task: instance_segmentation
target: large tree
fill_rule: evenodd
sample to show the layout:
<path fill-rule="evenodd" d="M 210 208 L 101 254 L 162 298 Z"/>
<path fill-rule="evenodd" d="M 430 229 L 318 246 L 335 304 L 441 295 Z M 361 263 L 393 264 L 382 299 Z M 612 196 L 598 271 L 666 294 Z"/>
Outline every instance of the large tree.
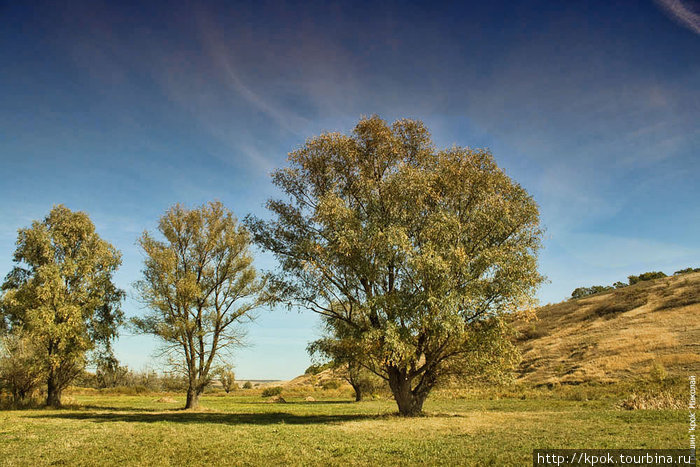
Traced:
<path fill-rule="evenodd" d="M 508 337 L 507 313 L 526 308 L 542 278 L 537 271 L 536 256 L 541 241 L 538 208 L 532 197 L 497 166 L 490 152 L 457 147 L 436 151 L 425 127 L 420 121 L 400 120 L 390 126 L 378 117 L 361 119 L 351 135 L 328 133 L 308 140 L 304 146 L 289 154 L 289 166 L 273 172 L 273 182 L 288 198 L 268 201 L 272 220 L 246 219 L 257 243 L 277 256 L 281 267 L 272 282 L 278 301 L 301 306 L 343 323 L 343 344 L 362 357 L 362 365 L 388 381 L 402 415 L 418 415 L 432 387 L 448 378 L 503 369 L 513 362 L 514 350 Z"/>
<path fill-rule="evenodd" d="M 257 277 L 249 247 L 249 233 L 220 202 L 213 202 L 195 209 L 187 209 L 180 205 L 170 208 L 160 220 L 158 227 L 162 240 L 145 231 L 139 242 L 145 254 L 144 278 L 135 284 L 149 310 L 146 315 L 133 321 L 139 331 L 155 335 L 164 342 L 166 352 L 174 353 L 176 363 L 188 379 L 186 408 L 197 408 L 201 394 L 211 380 L 222 352 L 241 342 L 241 329 L 237 325 L 262 303 L 261 292 L 264 284 Z"/>
<path fill-rule="evenodd" d="M 47 405 L 60 406 L 62 391 L 84 368 L 89 350 L 102 358 L 111 358 L 111 342 L 117 335 L 118 327 L 124 321 L 120 305 L 125 293 L 113 284 L 113 275 L 121 263 L 121 255 L 112 245 L 100 238 L 87 214 L 82 212 L 74 212 L 60 205 L 54 207 L 43 221 L 34 221 L 31 227 L 19 230 L 14 260 L 16 265 L 7 276 L 2 286 L 3 293 L 0 308 L 2 318 L 10 328 L 21 331 L 34 343 L 36 363 L 47 377 Z"/>

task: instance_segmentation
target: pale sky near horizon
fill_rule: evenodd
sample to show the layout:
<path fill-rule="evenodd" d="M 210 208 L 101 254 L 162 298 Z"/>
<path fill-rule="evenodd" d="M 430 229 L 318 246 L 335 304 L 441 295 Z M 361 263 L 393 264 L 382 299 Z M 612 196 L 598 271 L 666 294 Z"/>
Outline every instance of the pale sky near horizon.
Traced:
<path fill-rule="evenodd" d="M 461 2 L 0 2 L 0 276 L 9 273 L 17 230 L 46 215 L 54 203 L 89 212 L 101 236 L 123 251 L 123 265 L 115 279 L 130 295 L 123 308 L 130 317 L 141 312 L 130 285 L 139 278 L 142 258 L 134 242 L 143 230 L 154 230 L 159 216 L 176 201 L 193 207 L 217 198 L 241 218 L 250 213 L 265 217 L 264 200 L 277 196 L 269 177 L 270 170 L 284 165 L 287 153 L 323 131 L 349 132 L 361 116 L 376 114 L 389 121 L 404 117 L 424 120 L 438 146 L 489 147 L 504 170 L 535 196 L 547 231 L 539 268 L 550 280 L 538 292 L 541 303 L 561 301 L 576 287 L 611 283 L 648 270 L 674 271 L 689 266 L 700 267 L 700 3 L 696 1 L 605 1 L 578 2 L 530 1 Z M 317 319 L 310 311 L 260 310 L 258 320 L 247 328 L 250 346 L 235 352 L 234 362 L 239 378 L 286 379 L 301 374 L 310 363 L 304 347 L 318 335 Z M 155 367 L 153 338 L 125 333 L 116 345 L 119 360 L 134 368 Z M 257 254 L 261 270 L 275 265 L 270 256 Z"/>

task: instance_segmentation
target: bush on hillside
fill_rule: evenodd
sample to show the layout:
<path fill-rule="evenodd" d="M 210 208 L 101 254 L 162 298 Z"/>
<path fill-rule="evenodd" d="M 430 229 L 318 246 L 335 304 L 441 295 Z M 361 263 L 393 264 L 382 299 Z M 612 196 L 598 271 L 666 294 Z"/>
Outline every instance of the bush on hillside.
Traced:
<path fill-rule="evenodd" d="M 592 295 L 613 290 L 614 288 L 610 286 L 606 286 L 596 285 L 597 286 L 585 287 L 580 287 L 574 290 L 571 295 L 571 298 L 576 299 L 583 298 Z"/>
<path fill-rule="evenodd" d="M 330 390 L 337 389 L 341 386 L 340 382 L 336 380 L 327 380 L 322 383 L 322 389 L 326 390 Z"/>
<path fill-rule="evenodd" d="M 246 381 L 243 385 L 243 389 L 252 389 L 253 387 L 252 383 L 250 381 Z"/>
<path fill-rule="evenodd" d="M 333 367 L 333 363 L 331 362 L 326 362 L 328 363 L 319 364 L 313 364 L 306 369 L 305 371 L 305 375 L 316 375 L 324 371 Z"/>
<path fill-rule="evenodd" d="M 674 275 L 688 274 L 689 273 L 700 272 L 700 268 L 695 268 L 690 267 L 674 272 Z"/>
<path fill-rule="evenodd" d="M 268 397 L 277 396 L 281 394 L 283 388 L 278 386 L 274 387 L 270 387 L 266 388 L 262 391 L 262 397 Z"/>
<path fill-rule="evenodd" d="M 618 281 L 611 286 L 605 286 L 599 285 L 588 287 L 581 287 L 577 288 L 572 292 L 571 297 L 573 299 L 577 299 L 582 298 L 600 293 L 623 288 L 644 281 L 667 277 L 667 275 L 660 271 L 654 271 L 650 272 L 646 272 L 639 275 L 628 275 L 629 283 Z M 700 268 L 687 268 L 676 272 L 675 271 L 674 275 L 696 272 L 700 272 Z"/>
<path fill-rule="evenodd" d="M 630 286 L 640 282 L 645 281 L 661 278 L 667 277 L 667 275 L 660 271 L 653 271 L 651 272 L 647 272 L 643 273 L 638 276 L 632 275 L 628 276 Z"/>

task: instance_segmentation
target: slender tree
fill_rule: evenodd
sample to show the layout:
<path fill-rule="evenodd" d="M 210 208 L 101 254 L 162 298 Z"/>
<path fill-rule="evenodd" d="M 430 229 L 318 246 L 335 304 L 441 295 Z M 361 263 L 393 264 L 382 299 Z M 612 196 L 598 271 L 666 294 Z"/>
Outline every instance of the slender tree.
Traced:
<path fill-rule="evenodd" d="M 166 352 L 174 353 L 175 361 L 188 379 L 186 408 L 197 408 L 201 394 L 212 378 L 222 351 L 241 343 L 241 329 L 237 324 L 251 316 L 251 311 L 262 304 L 261 292 L 264 284 L 257 277 L 249 247 L 249 233 L 220 202 L 213 202 L 196 209 L 187 209 L 180 205 L 170 208 L 160 220 L 158 229 L 163 238 L 161 241 L 146 231 L 138 241 L 146 257 L 142 280 L 135 284 L 149 310 L 145 316 L 132 320 L 138 331 L 155 335 L 163 341 Z"/>
<path fill-rule="evenodd" d="M 236 384 L 235 379 L 235 374 L 232 365 L 228 364 L 223 364 L 219 369 L 218 373 L 220 381 L 224 390 L 227 394 L 234 389 Z"/>
<path fill-rule="evenodd" d="M 388 381 L 401 414 L 414 416 L 422 411 L 423 402 L 435 385 L 449 378 L 506 369 L 515 361 L 505 314 L 529 307 L 535 290 L 542 279 L 535 264 L 541 237 L 538 209 L 530 194 L 504 174 L 488 151 L 457 148 L 436 151 L 422 122 L 401 119 L 390 126 L 376 116 L 361 120 L 351 135 L 328 133 L 308 140 L 304 146 L 289 155 L 289 167 L 274 171 L 273 182 L 289 198 L 267 202 L 273 219 L 266 221 L 251 216 L 246 221 L 257 243 L 277 256 L 281 267 L 272 282 L 277 299 L 290 305 L 300 305 L 345 325 L 343 345 L 362 356 L 361 365 Z"/>
<path fill-rule="evenodd" d="M 111 358 L 111 342 L 117 335 L 118 327 L 124 321 L 120 305 L 125 293 L 114 285 L 112 277 L 121 262 L 121 255 L 113 246 L 100 238 L 86 213 L 72 211 L 60 204 L 54 207 L 44 221 L 35 221 L 30 228 L 20 229 L 14 259 L 16 265 L 7 276 L 2 286 L 3 295 L 0 304 L 2 318 L 10 328 L 22 328 L 25 335 L 31 339 L 36 348 L 35 356 L 47 379 L 47 405 L 60 407 L 62 392 L 73 379 L 80 374 L 86 363 L 87 353 L 91 351 L 103 358 Z"/>

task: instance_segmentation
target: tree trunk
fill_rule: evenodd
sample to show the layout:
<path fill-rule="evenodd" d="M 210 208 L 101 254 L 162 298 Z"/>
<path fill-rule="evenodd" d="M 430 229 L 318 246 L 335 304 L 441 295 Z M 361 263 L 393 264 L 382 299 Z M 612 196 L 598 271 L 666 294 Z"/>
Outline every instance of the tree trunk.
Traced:
<path fill-rule="evenodd" d="M 201 391 L 191 385 L 188 389 L 187 394 L 185 409 L 197 409 L 199 406 L 199 399 Z"/>
<path fill-rule="evenodd" d="M 48 379 L 47 395 L 47 399 L 46 404 L 51 407 L 57 408 L 61 407 L 61 396 L 62 390 L 57 383 L 53 374 L 51 374 Z"/>
<path fill-rule="evenodd" d="M 355 392 L 355 401 L 358 402 L 362 401 L 363 397 L 362 389 L 361 384 L 354 384 L 350 383 L 353 388 Z"/>
<path fill-rule="evenodd" d="M 394 368 L 389 370 L 389 384 L 401 415 L 411 417 L 421 415 L 423 404 L 428 395 L 428 391 L 416 391 L 411 389 L 411 381 L 405 375 L 406 371 Z"/>

